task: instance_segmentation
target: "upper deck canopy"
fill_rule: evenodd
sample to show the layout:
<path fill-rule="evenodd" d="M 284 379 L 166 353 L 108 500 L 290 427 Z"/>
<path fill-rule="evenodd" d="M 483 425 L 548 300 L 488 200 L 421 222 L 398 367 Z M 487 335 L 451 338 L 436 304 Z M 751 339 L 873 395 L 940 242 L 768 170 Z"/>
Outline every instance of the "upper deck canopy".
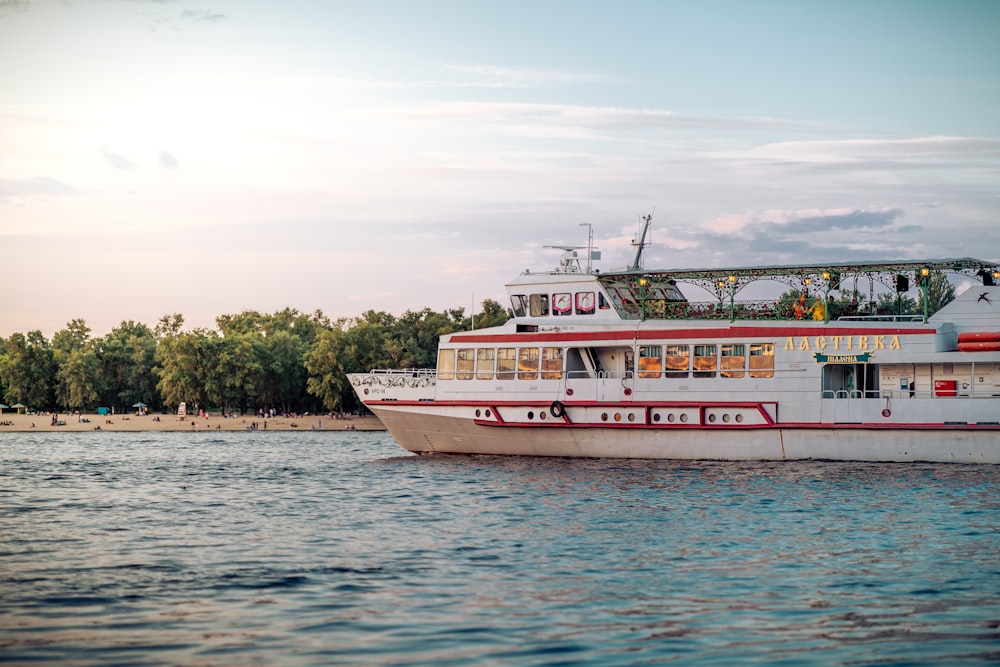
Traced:
<path fill-rule="evenodd" d="M 751 283 L 762 281 L 775 281 L 814 295 L 845 289 L 848 284 L 856 291 L 859 278 L 872 288 L 877 282 L 893 290 L 898 290 L 901 284 L 919 286 L 933 273 L 957 274 L 979 281 L 986 285 L 1000 284 L 1000 272 L 994 263 L 972 258 L 929 259 L 774 266 L 738 266 L 723 268 L 691 269 L 631 269 L 597 274 L 598 279 L 610 295 L 619 313 L 626 319 L 638 317 L 691 317 L 694 313 L 687 312 L 672 314 L 669 304 L 678 302 L 676 285 L 680 283 L 698 286 L 716 297 L 731 319 L 741 317 L 735 306 L 735 295 Z M 747 315 L 756 318 L 762 314 L 752 310 Z"/>

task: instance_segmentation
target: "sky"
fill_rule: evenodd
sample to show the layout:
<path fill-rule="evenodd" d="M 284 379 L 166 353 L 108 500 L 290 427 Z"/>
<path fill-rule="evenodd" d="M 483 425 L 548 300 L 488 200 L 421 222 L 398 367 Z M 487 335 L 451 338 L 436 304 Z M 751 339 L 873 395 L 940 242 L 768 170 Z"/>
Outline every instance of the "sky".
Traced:
<path fill-rule="evenodd" d="M 964 257 L 1000 259 L 1000 1 L 788 1 L 486 0 L 0 0 L 0 336 L 37 329 L 49 337 L 73 319 L 83 318 L 97 337 L 128 320 L 154 325 L 166 314 L 181 313 L 187 328 L 214 328 L 217 315 L 294 309 L 339 318 L 377 311 L 467 309 L 489 297 L 507 304 L 503 284 L 523 271 L 557 267 L 560 254 L 544 245 L 585 245 L 590 224 L 603 272 L 628 265 L 642 215 L 654 215 L 646 268 L 684 268 Z"/>

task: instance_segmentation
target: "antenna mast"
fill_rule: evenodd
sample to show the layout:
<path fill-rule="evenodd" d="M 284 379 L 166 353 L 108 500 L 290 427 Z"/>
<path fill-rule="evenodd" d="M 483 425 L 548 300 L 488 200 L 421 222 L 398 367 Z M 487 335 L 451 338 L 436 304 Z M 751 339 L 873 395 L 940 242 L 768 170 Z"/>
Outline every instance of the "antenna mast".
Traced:
<path fill-rule="evenodd" d="M 627 270 L 638 270 L 642 268 L 642 257 L 643 249 L 648 245 L 646 239 L 651 223 L 652 215 L 651 213 L 641 218 L 644 222 L 639 238 L 631 244 L 636 247 L 636 253 L 632 263 Z"/>
<path fill-rule="evenodd" d="M 587 256 L 586 273 L 588 274 L 592 273 L 592 260 L 594 259 L 593 244 L 593 238 L 592 223 L 580 223 L 580 226 L 584 226 L 588 227 L 588 235 Z"/>

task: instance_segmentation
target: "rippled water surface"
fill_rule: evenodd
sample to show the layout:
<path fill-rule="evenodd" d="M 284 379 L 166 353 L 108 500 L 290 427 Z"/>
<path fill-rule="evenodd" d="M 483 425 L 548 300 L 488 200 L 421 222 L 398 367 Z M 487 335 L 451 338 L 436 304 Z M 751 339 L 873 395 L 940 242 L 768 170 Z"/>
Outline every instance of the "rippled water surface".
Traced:
<path fill-rule="evenodd" d="M 829 463 L 712 463 L 409 456 L 384 433 L 342 432 L 221 434 L 0 434 L 0 662 L 47 664 L 196 665 L 524 665 L 765 664 L 880 665 L 997 664 L 1000 653 L 1000 466 Z"/>

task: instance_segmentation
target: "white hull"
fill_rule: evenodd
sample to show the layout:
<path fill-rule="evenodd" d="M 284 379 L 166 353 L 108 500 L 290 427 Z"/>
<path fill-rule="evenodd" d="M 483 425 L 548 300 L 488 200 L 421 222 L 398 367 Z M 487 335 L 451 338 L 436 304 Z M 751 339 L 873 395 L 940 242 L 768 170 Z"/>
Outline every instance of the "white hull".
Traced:
<path fill-rule="evenodd" d="M 890 428 L 874 425 L 734 427 L 716 428 L 655 428 L 643 429 L 623 427 L 506 426 L 486 425 L 471 418 L 448 415 L 446 410 L 429 411 L 421 406 L 382 406 L 370 406 L 403 449 L 419 454 L 438 453 L 562 457 L 671 459 L 686 460 L 801 460 L 812 459 L 854 461 L 978 463 L 1000 464 L 1000 430 L 988 428 L 932 427 Z"/>
<path fill-rule="evenodd" d="M 402 448 L 418 453 L 699 460 L 822 460 L 1000 464 L 1000 269 L 974 259 L 821 267 L 752 267 L 723 272 L 716 270 L 602 273 L 572 269 L 572 256 L 559 272 L 523 274 L 507 285 L 515 317 L 504 326 L 446 334 L 441 337 L 435 371 L 377 371 L 349 376 L 358 397 L 379 417 Z M 931 316 L 846 315 L 830 320 L 827 296 L 849 278 L 894 285 L 906 292 L 907 275 L 924 284 L 925 303 L 932 269 L 982 279 L 983 285 L 965 291 Z M 790 315 L 775 302 L 734 304 L 735 293 L 743 286 L 766 278 L 804 287 Z M 684 279 L 718 294 L 718 304 L 689 303 L 676 287 Z M 814 300 L 807 316 L 804 308 L 810 285 Z"/>

